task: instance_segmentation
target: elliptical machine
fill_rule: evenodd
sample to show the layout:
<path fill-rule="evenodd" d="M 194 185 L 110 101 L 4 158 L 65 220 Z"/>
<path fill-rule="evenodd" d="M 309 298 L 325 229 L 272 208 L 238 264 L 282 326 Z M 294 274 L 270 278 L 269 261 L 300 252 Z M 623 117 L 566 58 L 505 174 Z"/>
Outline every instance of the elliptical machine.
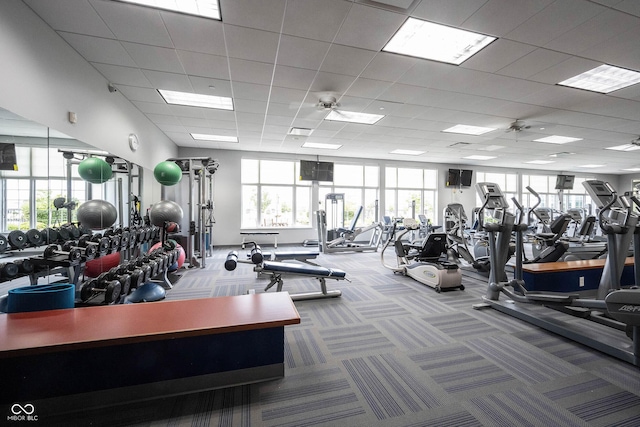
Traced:
<path fill-rule="evenodd" d="M 381 252 L 381 261 L 383 266 L 393 271 L 410 277 L 423 284 L 432 287 L 438 293 L 446 289 L 457 289 L 464 290 L 461 273 L 457 264 L 439 259 L 446 253 L 446 246 L 447 238 L 445 233 L 431 233 L 426 237 L 421 245 L 404 244 L 401 239 L 407 234 L 419 229 L 421 224 L 415 220 L 406 218 L 403 223 L 404 229 L 396 236 L 396 222 L 393 223 L 390 235 Z M 394 245 L 396 257 L 396 266 L 391 266 L 385 263 L 384 255 L 386 249 L 392 244 Z"/>
<path fill-rule="evenodd" d="M 598 293 L 598 299 L 585 299 L 576 294 L 527 291 L 522 276 L 522 234 L 528 225 L 522 223 L 523 209 L 516 199 L 512 199 L 520 211 L 517 220 L 514 214 L 507 211 L 508 205 L 498 185 L 485 182 L 476 184 L 477 193 L 485 200 L 480 213 L 492 211 L 491 219 L 482 221 L 480 226 L 488 232 L 491 250 L 490 254 L 493 267 L 491 271 L 487 290 L 482 303 L 474 305 L 475 309 L 490 307 L 640 367 L 640 289 L 620 289 L 619 284 L 624 258 L 618 259 L 619 249 L 629 245 L 631 236 L 635 235 L 638 216 L 624 199 L 619 199 L 615 191 L 607 182 L 593 180 L 583 183 L 593 200 L 601 206 L 599 217 L 603 233 L 607 235 L 610 246 Z M 516 232 L 517 246 L 515 277 L 509 281 L 499 279 L 498 270 L 504 271 L 505 246 L 511 238 L 512 231 Z M 554 310 L 550 307 L 578 307 L 593 311 L 587 316 L 581 315 L 582 319 L 564 322 L 560 317 L 548 315 L 540 306 L 545 306 L 547 310 Z M 634 247 L 640 247 L 640 236 L 636 236 Z M 636 282 L 638 279 L 638 259 L 636 256 Z M 500 300 L 500 294 L 504 295 L 510 300 Z"/>

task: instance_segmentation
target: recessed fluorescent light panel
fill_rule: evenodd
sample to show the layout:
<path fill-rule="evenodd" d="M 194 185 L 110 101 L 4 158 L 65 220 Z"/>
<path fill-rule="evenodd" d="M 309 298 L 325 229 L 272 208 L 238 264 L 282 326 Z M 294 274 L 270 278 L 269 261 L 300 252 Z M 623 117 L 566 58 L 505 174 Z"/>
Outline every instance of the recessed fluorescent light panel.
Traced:
<path fill-rule="evenodd" d="M 625 144 L 623 145 L 610 147 L 606 147 L 604 148 L 610 150 L 623 151 L 632 151 L 640 149 L 640 146 L 633 144 Z"/>
<path fill-rule="evenodd" d="M 118 0 L 123 2 L 136 4 L 158 9 L 174 11 L 186 14 L 195 15 L 217 20 L 221 20 L 219 4 L 218 0 L 184 0 L 180 1 L 176 0 Z"/>
<path fill-rule="evenodd" d="M 541 165 L 555 163 L 555 161 L 547 160 L 531 160 L 533 161 L 528 161 L 524 163 L 531 164 L 536 164 Z"/>
<path fill-rule="evenodd" d="M 571 152 L 560 152 L 558 153 L 554 153 L 549 155 L 549 157 L 557 158 L 560 157 L 565 157 L 570 155 L 574 155 L 577 153 Z"/>
<path fill-rule="evenodd" d="M 304 148 L 309 148 L 326 149 L 335 150 L 339 149 L 343 145 L 335 144 L 320 143 L 314 142 L 306 142 L 301 146 Z"/>
<path fill-rule="evenodd" d="M 424 154 L 424 151 L 411 150 L 403 149 L 397 149 L 392 151 L 391 150 L 390 154 L 410 155 L 419 155 Z"/>
<path fill-rule="evenodd" d="M 301 136 L 310 136 L 313 131 L 313 129 L 305 128 L 301 128 L 291 127 L 289 130 L 288 134 L 290 135 Z"/>
<path fill-rule="evenodd" d="M 606 165 L 600 164 L 588 164 L 584 165 L 580 165 L 579 167 L 586 168 L 596 168 L 603 167 Z"/>
<path fill-rule="evenodd" d="M 238 138 L 234 136 L 213 135 L 211 134 L 203 134 L 191 133 L 191 135 L 194 140 L 207 141 L 227 142 L 231 142 L 238 143 Z"/>
<path fill-rule="evenodd" d="M 482 127 L 477 126 L 463 125 L 459 124 L 444 130 L 442 132 L 463 134 L 474 135 L 480 135 L 496 130 L 496 128 Z"/>
<path fill-rule="evenodd" d="M 488 160 L 496 158 L 496 156 L 475 155 L 474 155 L 470 155 L 470 156 L 463 157 L 464 159 L 475 160 Z"/>
<path fill-rule="evenodd" d="M 640 83 L 640 72 L 603 64 L 600 66 L 576 76 L 558 83 L 560 85 L 572 87 L 600 93 L 608 93 L 629 86 Z"/>
<path fill-rule="evenodd" d="M 635 167 L 633 168 L 629 168 L 623 169 L 621 170 L 635 172 L 640 171 L 640 167 Z"/>
<path fill-rule="evenodd" d="M 234 110 L 232 98 L 208 95 L 204 95 L 184 92 L 180 92 L 160 89 L 157 90 L 168 104 L 191 106 L 216 109 L 230 110 Z"/>
<path fill-rule="evenodd" d="M 458 65 L 463 62 L 495 40 L 496 38 L 451 27 L 441 25 L 409 17 L 402 26 L 382 50 L 390 52 Z"/>
<path fill-rule="evenodd" d="M 367 124 L 374 124 L 384 117 L 384 115 L 371 114 L 346 111 L 340 110 L 332 110 L 325 118 L 325 120 L 334 121 L 350 122 L 354 123 Z"/>
<path fill-rule="evenodd" d="M 582 138 L 576 138 L 563 136 L 553 135 L 546 137 L 533 140 L 536 142 L 540 142 L 556 144 L 563 144 L 576 141 L 582 140 Z"/>

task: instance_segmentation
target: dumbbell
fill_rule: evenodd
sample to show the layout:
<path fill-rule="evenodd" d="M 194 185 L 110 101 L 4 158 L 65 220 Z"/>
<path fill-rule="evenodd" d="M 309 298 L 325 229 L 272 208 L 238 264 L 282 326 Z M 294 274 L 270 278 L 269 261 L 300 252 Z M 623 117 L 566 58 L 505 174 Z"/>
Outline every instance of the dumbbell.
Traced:
<path fill-rule="evenodd" d="M 122 231 L 120 234 L 120 246 L 121 248 L 125 248 L 129 246 L 129 236 L 130 236 L 128 231 Z"/>
<path fill-rule="evenodd" d="M 97 254 L 97 249 L 95 245 L 91 245 L 83 247 L 78 244 L 75 240 L 71 240 L 66 242 L 61 245 L 61 250 L 64 252 L 69 252 L 74 249 L 79 249 L 82 255 L 88 260 L 95 258 L 96 252 Z"/>
<path fill-rule="evenodd" d="M 145 281 L 145 276 L 144 272 L 140 269 L 136 268 L 131 271 L 130 272 L 130 287 L 134 289 L 137 288 L 142 285 Z"/>
<path fill-rule="evenodd" d="M 66 226 L 67 228 L 70 232 L 72 238 L 75 239 L 79 238 L 80 237 L 82 233 L 81 231 L 75 224 L 71 223 Z"/>
<path fill-rule="evenodd" d="M 45 249 L 43 254 L 45 258 L 50 258 L 57 255 L 64 255 L 68 260 L 72 262 L 76 262 L 80 261 L 81 257 L 81 252 L 80 248 L 76 247 L 71 247 L 69 251 L 64 251 L 56 244 L 48 245 Z"/>
<path fill-rule="evenodd" d="M 43 244 L 51 244 L 57 242 L 57 241 L 59 237 L 58 233 L 55 229 L 51 228 L 46 228 L 41 231 L 41 235 L 43 240 Z"/>
<path fill-rule="evenodd" d="M 224 266 L 227 271 L 232 271 L 236 269 L 238 261 L 238 252 L 236 251 L 230 251 L 227 256 L 225 262 Z"/>
<path fill-rule="evenodd" d="M 25 234 L 29 245 L 35 247 L 42 245 L 44 239 L 42 235 L 41 236 L 41 232 L 36 229 L 29 229 Z"/>
<path fill-rule="evenodd" d="M 8 279 L 11 279 L 17 276 L 19 272 L 19 266 L 12 262 L 6 262 L 8 263 L 4 263 L 0 264 L 0 277 Z"/>
<path fill-rule="evenodd" d="M 7 237 L 7 241 L 12 249 L 20 250 L 25 248 L 28 244 L 28 240 L 26 234 L 19 230 L 12 230 Z"/>
<path fill-rule="evenodd" d="M 99 250 L 99 243 L 91 242 L 90 240 L 91 236 L 85 234 L 80 237 L 76 245 L 83 250 L 84 254 L 87 259 L 94 259 L 97 254 Z"/>
<path fill-rule="evenodd" d="M 8 248 L 8 246 L 9 246 L 7 241 L 6 236 L 0 234 L 0 253 L 4 253 Z"/>
<path fill-rule="evenodd" d="M 71 239 L 71 233 L 69 229 L 65 227 L 60 227 L 56 230 L 57 232 L 57 237 L 58 235 L 57 242 L 58 242 L 62 243 L 66 241 Z"/>
<path fill-rule="evenodd" d="M 106 281 L 101 282 L 97 279 L 91 279 L 88 281 L 84 282 L 81 288 L 80 293 L 81 300 L 85 302 L 102 293 L 104 294 L 104 302 L 107 304 L 112 304 L 117 301 L 121 294 L 122 286 L 118 280 Z"/>
<path fill-rule="evenodd" d="M 111 245 L 109 238 L 105 237 L 101 234 L 100 233 L 96 233 L 90 237 L 90 241 L 98 244 L 98 251 L 101 255 L 108 252 Z"/>
<path fill-rule="evenodd" d="M 21 273 L 25 274 L 29 274 L 33 272 L 35 267 L 33 263 L 29 258 L 19 260 L 15 261 L 15 265 L 18 267 L 18 271 Z"/>

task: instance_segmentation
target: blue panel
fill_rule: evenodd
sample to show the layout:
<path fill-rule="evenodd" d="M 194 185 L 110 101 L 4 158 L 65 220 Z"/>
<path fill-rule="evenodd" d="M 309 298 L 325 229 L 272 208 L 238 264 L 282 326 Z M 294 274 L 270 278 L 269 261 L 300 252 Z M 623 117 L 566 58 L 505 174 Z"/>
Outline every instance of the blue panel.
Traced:
<path fill-rule="evenodd" d="M 534 273 L 523 271 L 523 277 L 528 291 L 534 291 L 577 292 L 575 291 L 597 290 L 601 279 L 603 268 L 594 268 L 592 269 L 565 271 L 560 271 L 544 273 Z M 634 281 L 634 270 L 633 266 L 624 266 L 621 282 L 623 286 L 633 285 Z M 584 286 L 580 287 L 580 277 L 584 277 Z"/>
<path fill-rule="evenodd" d="M 3 375 L 0 390 L 0 403 L 11 403 L 135 385 L 269 365 L 284 362 L 284 327 L 272 328 L 147 342 L 16 357 L 2 360 Z"/>

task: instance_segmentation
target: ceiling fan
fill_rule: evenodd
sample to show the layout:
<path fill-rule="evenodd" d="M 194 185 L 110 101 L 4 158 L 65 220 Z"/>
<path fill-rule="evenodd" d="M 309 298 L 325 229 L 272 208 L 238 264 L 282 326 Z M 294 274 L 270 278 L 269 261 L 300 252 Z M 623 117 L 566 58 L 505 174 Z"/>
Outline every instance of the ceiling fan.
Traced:
<path fill-rule="evenodd" d="M 520 120 L 515 120 L 515 121 L 511 123 L 509 127 L 504 131 L 507 132 L 517 132 L 515 133 L 521 132 L 530 128 L 531 128 L 531 126 Z"/>
<path fill-rule="evenodd" d="M 337 101 L 336 97 L 331 95 L 324 95 L 320 97 L 318 102 L 315 107 L 319 110 L 324 110 L 329 111 L 337 109 L 340 105 Z"/>

